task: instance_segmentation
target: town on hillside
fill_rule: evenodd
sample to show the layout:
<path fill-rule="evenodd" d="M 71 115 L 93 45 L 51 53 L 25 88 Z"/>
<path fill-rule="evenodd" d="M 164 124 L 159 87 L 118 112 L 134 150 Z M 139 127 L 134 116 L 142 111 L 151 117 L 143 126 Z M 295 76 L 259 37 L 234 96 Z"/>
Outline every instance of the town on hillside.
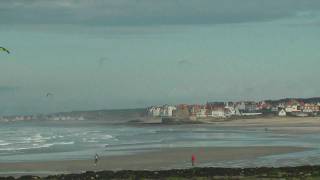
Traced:
<path fill-rule="evenodd" d="M 152 106 L 147 108 L 148 117 L 153 118 L 162 118 L 162 120 L 192 120 L 215 119 L 226 119 L 230 118 L 251 117 L 282 116 L 280 117 L 288 116 L 301 117 L 316 116 L 320 115 L 320 98 L 299 99 L 298 98 L 294 99 L 268 100 L 256 102 L 252 101 L 228 102 L 208 102 L 205 104 L 196 104 L 188 105 L 190 104 L 168 105 Z"/>
<path fill-rule="evenodd" d="M 277 116 L 284 117 L 288 116 L 295 117 L 311 117 L 320 116 L 320 97 L 318 98 L 309 98 L 305 99 L 299 98 L 291 98 L 276 100 L 267 100 L 256 102 L 252 101 L 224 102 L 208 102 L 204 104 L 190 104 L 168 105 L 161 105 L 144 108 L 130 109 L 106 110 L 82 111 L 63 112 L 50 114 L 22 115 L 0 116 L 0 122 L 22 121 L 29 120 L 43 120 L 66 121 L 100 120 L 103 121 L 123 123 L 130 122 L 137 122 L 156 123 L 160 122 L 164 123 L 169 122 L 204 122 L 222 120 L 247 118 L 268 117 L 273 117 Z"/>

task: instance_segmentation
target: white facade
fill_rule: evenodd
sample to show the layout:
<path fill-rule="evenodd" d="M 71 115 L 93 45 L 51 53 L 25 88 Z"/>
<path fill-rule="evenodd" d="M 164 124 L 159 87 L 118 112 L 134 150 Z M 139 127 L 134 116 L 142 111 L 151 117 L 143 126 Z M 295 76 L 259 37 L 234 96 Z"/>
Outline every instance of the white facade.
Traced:
<path fill-rule="evenodd" d="M 175 111 L 176 109 L 176 107 L 174 106 L 167 106 L 165 107 L 166 111 L 166 116 L 171 117 L 172 117 L 174 109 Z"/>
<path fill-rule="evenodd" d="M 227 111 L 226 116 L 231 116 L 236 115 L 237 112 L 236 109 L 231 106 L 227 106 L 225 107 L 226 111 Z"/>
<path fill-rule="evenodd" d="M 215 110 L 217 111 L 212 111 L 211 114 L 212 117 L 218 118 L 222 118 L 226 117 L 225 112 L 221 110 Z"/>
<path fill-rule="evenodd" d="M 245 110 L 246 105 L 244 104 L 246 103 L 242 102 L 241 103 L 237 105 L 237 109 L 240 110 Z"/>
<path fill-rule="evenodd" d="M 196 117 L 203 117 L 201 118 L 207 117 L 206 111 L 207 111 L 205 108 L 204 109 L 200 109 L 200 111 L 196 112 Z"/>
<path fill-rule="evenodd" d="M 286 112 L 300 112 L 300 110 L 299 110 L 297 105 L 293 105 L 291 106 L 287 106 L 285 109 Z"/>
<path fill-rule="evenodd" d="M 148 112 L 149 114 L 150 115 L 155 117 L 160 116 L 161 108 L 159 107 L 151 107 Z"/>
<path fill-rule="evenodd" d="M 168 117 L 172 117 L 174 109 L 175 111 L 176 109 L 176 107 L 174 106 L 164 105 L 166 106 L 158 107 L 153 107 L 149 108 L 148 113 L 151 116 L 157 117 L 161 116 Z"/>
<path fill-rule="evenodd" d="M 237 116 L 241 116 L 242 115 L 238 108 L 235 108 L 235 115 Z"/>
<path fill-rule="evenodd" d="M 286 116 L 286 111 L 283 109 L 279 111 L 278 115 L 284 117 L 282 116 Z"/>

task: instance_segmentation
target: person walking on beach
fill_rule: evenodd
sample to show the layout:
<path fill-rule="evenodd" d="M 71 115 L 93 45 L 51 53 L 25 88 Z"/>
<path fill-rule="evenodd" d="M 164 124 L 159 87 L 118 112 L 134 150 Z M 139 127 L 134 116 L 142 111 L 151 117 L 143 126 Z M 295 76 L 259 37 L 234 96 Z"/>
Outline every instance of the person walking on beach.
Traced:
<path fill-rule="evenodd" d="M 98 162 L 99 158 L 99 156 L 96 152 L 94 159 L 94 166 L 96 166 Z"/>
<path fill-rule="evenodd" d="M 196 165 L 195 164 L 196 158 L 194 154 L 192 154 L 191 159 L 192 166 Z"/>

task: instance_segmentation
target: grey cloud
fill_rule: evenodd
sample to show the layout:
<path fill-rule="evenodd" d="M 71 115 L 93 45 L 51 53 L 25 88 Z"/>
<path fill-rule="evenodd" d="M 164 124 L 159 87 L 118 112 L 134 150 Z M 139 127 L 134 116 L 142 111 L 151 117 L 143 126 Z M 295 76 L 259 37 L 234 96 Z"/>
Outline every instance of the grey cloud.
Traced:
<path fill-rule="evenodd" d="M 320 0 L 309 0 L 305 1 L 297 0 L 206 0 L 134 0 L 97 0 L 93 1 L 85 0 L 58 0 L 54 1 L 44 0 L 2 0 L 0 3 L 0 23 L 5 24 L 69 24 L 110 25 L 144 25 L 179 24 L 210 24 L 233 23 L 266 21 L 296 15 L 297 12 L 301 11 L 320 10 Z"/>

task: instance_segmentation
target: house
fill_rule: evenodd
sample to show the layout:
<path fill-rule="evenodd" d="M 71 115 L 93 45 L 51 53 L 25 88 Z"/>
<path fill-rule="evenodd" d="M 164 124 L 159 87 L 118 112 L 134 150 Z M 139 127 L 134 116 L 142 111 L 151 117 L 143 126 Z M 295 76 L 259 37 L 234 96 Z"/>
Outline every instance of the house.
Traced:
<path fill-rule="evenodd" d="M 225 107 L 225 103 L 223 102 L 207 102 L 206 105 L 206 109 L 211 110 L 219 108 L 224 108 Z"/>
<path fill-rule="evenodd" d="M 256 103 L 254 102 L 245 102 L 245 112 L 247 112 L 252 113 L 257 112 L 258 108 Z"/>
<path fill-rule="evenodd" d="M 203 107 L 204 108 L 199 109 L 201 110 L 196 113 L 196 117 L 203 118 L 207 117 L 207 109 Z"/>
<path fill-rule="evenodd" d="M 222 118 L 226 117 L 225 112 L 225 103 L 223 102 L 210 102 L 209 104 L 209 101 L 206 105 L 207 113 L 208 111 L 208 116 L 218 118 Z"/>
<path fill-rule="evenodd" d="M 303 108 L 303 112 L 307 112 L 311 113 L 314 112 L 318 112 L 319 110 L 319 106 L 317 104 L 309 103 L 305 103 Z"/>
<path fill-rule="evenodd" d="M 242 115 L 238 108 L 235 108 L 235 115 L 237 116 L 241 116 Z"/>
<path fill-rule="evenodd" d="M 289 105 L 291 106 L 287 106 L 285 109 L 286 112 L 301 112 L 301 107 L 298 105 Z"/>
<path fill-rule="evenodd" d="M 235 108 L 237 109 L 241 112 L 245 111 L 245 102 L 238 102 L 237 104 L 236 102 Z"/>
<path fill-rule="evenodd" d="M 256 113 L 259 109 L 259 108 L 256 103 L 256 102 L 251 101 L 247 101 L 245 102 L 241 102 L 237 103 L 235 107 L 242 113 Z"/>
<path fill-rule="evenodd" d="M 272 105 L 271 104 L 266 102 L 267 101 L 260 101 L 262 102 L 258 102 L 256 106 L 257 109 L 260 110 L 266 110 L 266 109 L 270 110 L 272 107 Z"/>
<path fill-rule="evenodd" d="M 285 110 L 287 113 L 294 113 L 301 112 L 302 108 L 301 107 L 301 103 L 300 103 L 296 100 L 292 100 L 288 101 L 286 105 Z"/>
<path fill-rule="evenodd" d="M 278 116 L 279 116 L 283 117 L 287 115 L 285 110 L 283 109 L 282 109 L 278 112 Z"/>
<path fill-rule="evenodd" d="M 277 107 L 279 108 L 283 108 L 282 109 L 286 107 L 285 103 L 281 102 L 282 103 L 279 103 Z"/>
<path fill-rule="evenodd" d="M 223 108 L 218 108 L 220 109 L 216 109 L 212 110 L 210 115 L 209 116 L 216 118 L 225 118 L 226 116 L 225 112 Z"/>
<path fill-rule="evenodd" d="M 164 117 L 172 117 L 174 109 L 175 111 L 176 109 L 176 107 L 174 106 L 168 105 L 164 105 L 162 108 L 162 112 L 161 116 Z"/>
<path fill-rule="evenodd" d="M 148 110 L 148 115 L 151 116 L 155 117 L 159 117 L 161 112 L 161 108 L 160 107 L 152 106 L 154 107 L 150 107 Z"/>
<path fill-rule="evenodd" d="M 189 106 L 185 104 L 179 104 L 181 105 L 177 105 L 175 110 L 173 112 L 172 116 L 182 118 L 189 118 L 190 115 Z"/>
<path fill-rule="evenodd" d="M 197 112 L 198 114 L 202 108 L 202 106 L 197 104 L 193 105 L 190 105 L 189 107 L 189 111 L 191 116 L 196 116 Z"/>
<path fill-rule="evenodd" d="M 237 110 L 232 106 L 226 105 L 225 108 L 225 115 L 228 116 L 233 116 L 237 115 Z"/>
<path fill-rule="evenodd" d="M 278 112 L 279 111 L 279 107 L 272 107 L 271 110 L 271 112 Z"/>

